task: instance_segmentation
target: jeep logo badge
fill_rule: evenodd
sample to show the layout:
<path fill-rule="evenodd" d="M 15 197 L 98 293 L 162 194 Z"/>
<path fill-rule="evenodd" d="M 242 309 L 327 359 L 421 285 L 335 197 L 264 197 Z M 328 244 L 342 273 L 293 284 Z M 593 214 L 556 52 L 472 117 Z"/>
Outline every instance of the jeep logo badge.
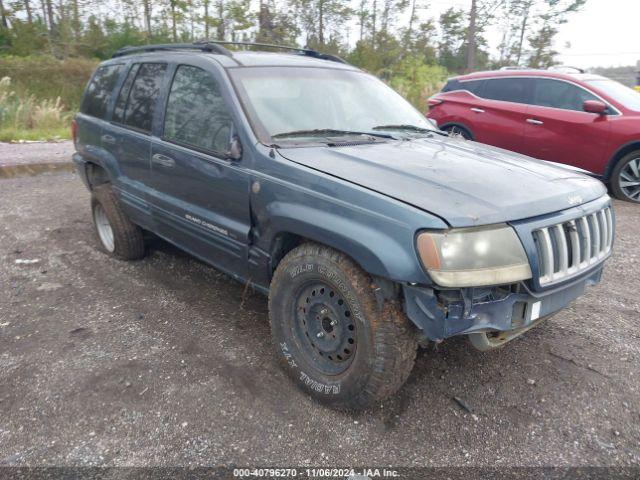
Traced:
<path fill-rule="evenodd" d="M 568 203 L 571 205 L 576 205 L 582 203 L 583 201 L 582 197 L 578 195 L 574 195 L 576 196 L 572 196 L 568 197 Z"/>

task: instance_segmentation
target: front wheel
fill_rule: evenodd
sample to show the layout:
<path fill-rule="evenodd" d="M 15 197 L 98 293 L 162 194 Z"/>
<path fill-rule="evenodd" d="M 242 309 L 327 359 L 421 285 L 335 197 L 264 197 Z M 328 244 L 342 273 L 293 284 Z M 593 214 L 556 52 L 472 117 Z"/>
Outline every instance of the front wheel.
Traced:
<path fill-rule="evenodd" d="M 611 175 L 611 188 L 616 198 L 636 203 L 640 203 L 640 150 L 628 154 L 618 161 Z"/>
<path fill-rule="evenodd" d="M 292 250 L 279 264 L 272 281 L 269 298 L 269 312 L 273 337 L 284 368 L 303 390 L 324 403 L 347 408 L 364 408 L 395 393 L 405 382 L 414 364 L 417 346 L 414 329 L 397 303 L 388 301 L 379 306 L 374 294 L 375 285 L 370 277 L 347 256 L 330 248 L 309 243 Z"/>

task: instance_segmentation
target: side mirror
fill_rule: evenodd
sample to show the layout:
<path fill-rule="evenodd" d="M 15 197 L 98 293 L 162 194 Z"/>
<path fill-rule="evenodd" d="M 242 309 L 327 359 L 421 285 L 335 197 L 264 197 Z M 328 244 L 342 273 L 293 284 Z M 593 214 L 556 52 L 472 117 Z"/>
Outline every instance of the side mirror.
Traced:
<path fill-rule="evenodd" d="M 604 102 L 597 100 L 588 100 L 583 103 L 583 109 L 585 112 L 592 113 L 600 115 L 604 115 L 606 113 L 608 106 Z"/>
<path fill-rule="evenodd" d="M 226 153 L 227 159 L 238 161 L 242 158 L 242 147 L 239 138 L 235 134 L 231 139 L 229 149 Z"/>

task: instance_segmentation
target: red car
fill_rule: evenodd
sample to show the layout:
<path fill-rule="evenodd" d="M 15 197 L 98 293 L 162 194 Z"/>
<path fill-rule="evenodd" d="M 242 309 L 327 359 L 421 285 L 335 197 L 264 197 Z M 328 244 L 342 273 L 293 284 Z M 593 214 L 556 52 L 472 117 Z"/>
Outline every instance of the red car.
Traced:
<path fill-rule="evenodd" d="M 617 198 L 640 203 L 640 93 L 619 83 L 601 76 L 581 73 L 564 73 L 548 70 L 502 70 L 469 74 L 450 79 L 439 93 L 430 98 L 428 116 L 438 124 L 439 128 L 469 139 L 507 149 L 537 158 L 576 166 L 594 173 L 606 181 Z"/>

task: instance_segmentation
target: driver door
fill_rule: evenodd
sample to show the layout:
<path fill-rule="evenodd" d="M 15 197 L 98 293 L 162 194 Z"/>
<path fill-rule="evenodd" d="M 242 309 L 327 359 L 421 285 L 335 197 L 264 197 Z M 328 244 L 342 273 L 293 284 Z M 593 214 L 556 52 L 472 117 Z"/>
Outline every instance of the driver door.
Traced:
<path fill-rule="evenodd" d="M 159 135 L 153 138 L 151 149 L 151 202 L 157 234 L 227 273 L 244 277 L 246 273 L 248 236 L 250 227 L 249 196 L 249 177 L 241 161 L 226 159 L 233 127 L 232 114 L 222 94 L 220 84 L 206 66 L 178 65 L 173 73 L 171 84 L 166 93 L 164 115 L 158 121 Z"/>

